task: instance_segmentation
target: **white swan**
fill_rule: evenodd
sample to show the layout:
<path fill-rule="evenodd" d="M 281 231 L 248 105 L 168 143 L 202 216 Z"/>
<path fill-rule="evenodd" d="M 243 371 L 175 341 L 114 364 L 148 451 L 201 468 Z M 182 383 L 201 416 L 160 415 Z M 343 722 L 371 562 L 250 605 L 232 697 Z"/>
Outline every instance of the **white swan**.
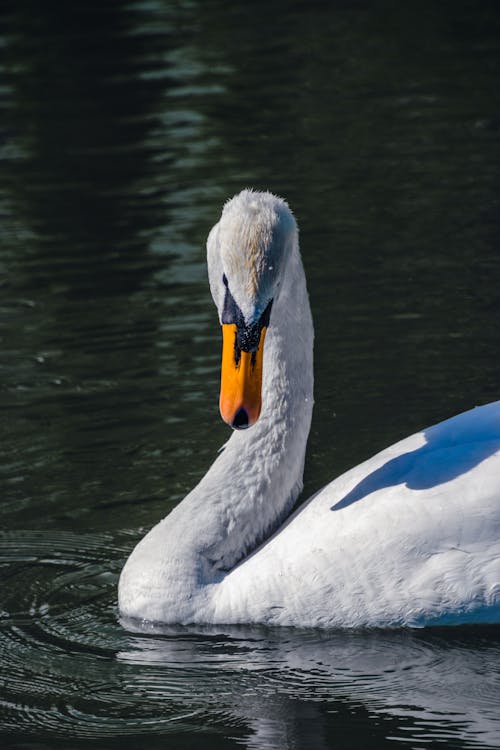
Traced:
<path fill-rule="evenodd" d="M 405 439 L 334 480 L 286 519 L 302 488 L 303 463 L 313 404 L 313 330 L 295 221 L 286 203 L 273 195 L 245 190 L 227 203 L 207 242 L 210 288 L 221 319 L 224 340 L 220 406 L 223 418 L 238 429 L 197 487 L 137 545 L 123 569 L 119 585 L 119 606 L 122 616 L 166 623 L 260 623 L 295 626 L 346 627 L 500 622 L 500 401 L 474 409 Z"/>

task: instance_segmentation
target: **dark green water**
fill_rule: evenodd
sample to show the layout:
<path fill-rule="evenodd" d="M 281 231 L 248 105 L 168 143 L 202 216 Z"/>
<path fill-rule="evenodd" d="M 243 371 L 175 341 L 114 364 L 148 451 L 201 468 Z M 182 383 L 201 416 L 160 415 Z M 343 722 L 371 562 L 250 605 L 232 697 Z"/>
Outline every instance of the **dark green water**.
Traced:
<path fill-rule="evenodd" d="M 180 629 L 133 634 L 121 628 L 116 612 L 116 585 L 121 566 L 136 541 L 196 484 L 229 434 L 217 415 L 220 331 L 206 282 L 204 241 L 226 198 L 248 185 L 286 196 L 298 219 L 316 329 L 316 404 L 306 472 L 306 496 L 337 474 L 402 436 L 467 408 L 499 398 L 500 241 L 500 5 L 496 2 L 220 2 L 20 2 L 1 6 L 0 149 L 0 402 L 0 740 L 5 748 L 321 748 L 500 748 L 500 633 L 499 628 L 382 633 L 327 633 L 240 628 Z"/>

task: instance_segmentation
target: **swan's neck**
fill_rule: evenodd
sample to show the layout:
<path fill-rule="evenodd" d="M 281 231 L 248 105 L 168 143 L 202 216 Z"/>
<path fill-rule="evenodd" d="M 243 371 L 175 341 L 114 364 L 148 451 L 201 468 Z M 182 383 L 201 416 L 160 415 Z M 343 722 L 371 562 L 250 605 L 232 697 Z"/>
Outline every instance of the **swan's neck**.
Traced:
<path fill-rule="evenodd" d="M 302 263 L 297 249 L 289 260 L 283 287 L 274 305 L 264 351 L 262 412 L 259 421 L 249 430 L 234 432 L 223 451 L 200 482 L 178 507 L 139 543 L 125 566 L 120 584 L 120 609 L 127 614 L 163 620 L 188 620 L 197 594 L 208 584 L 217 582 L 230 569 L 251 552 L 281 524 L 301 492 L 305 452 L 313 405 L 313 368 L 312 355 L 313 329 Z M 129 602 L 136 610 L 144 600 L 143 612 L 130 612 Z M 151 609 L 155 600 L 162 610 Z"/>

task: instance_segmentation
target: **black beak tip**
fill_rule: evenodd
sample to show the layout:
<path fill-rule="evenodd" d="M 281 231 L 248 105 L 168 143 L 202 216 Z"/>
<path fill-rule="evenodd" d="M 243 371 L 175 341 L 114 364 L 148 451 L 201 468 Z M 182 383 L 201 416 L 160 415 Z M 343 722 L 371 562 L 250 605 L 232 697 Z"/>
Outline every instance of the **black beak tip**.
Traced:
<path fill-rule="evenodd" d="M 242 430 L 240 429 L 245 429 L 249 427 L 249 420 L 247 412 L 244 408 L 240 408 L 236 413 L 231 426 L 235 429 Z"/>

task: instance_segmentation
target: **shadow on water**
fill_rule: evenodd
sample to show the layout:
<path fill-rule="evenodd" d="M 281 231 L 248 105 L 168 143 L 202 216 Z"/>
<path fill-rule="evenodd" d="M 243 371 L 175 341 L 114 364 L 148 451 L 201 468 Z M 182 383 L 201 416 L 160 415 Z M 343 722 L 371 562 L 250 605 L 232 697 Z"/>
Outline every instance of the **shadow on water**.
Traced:
<path fill-rule="evenodd" d="M 123 4 L 107 1 L 63 5 L 50 1 L 41 8 L 31 0 L 2 5 L 2 58 L 0 212 L 2 216 L 0 243 L 3 373 L 4 405 L 11 415 L 0 445 L 0 464 L 19 480 L 2 507 L 17 516 L 20 527 L 30 523 L 24 510 L 30 504 L 37 526 L 48 520 L 47 506 L 54 508 L 57 523 L 73 527 L 76 518 L 94 512 L 116 524 L 107 507 L 141 506 L 165 496 L 165 418 L 179 422 L 181 417 L 165 408 L 165 400 L 175 390 L 175 410 L 182 411 L 182 388 L 198 396 L 195 367 L 202 371 L 208 290 L 199 293 L 196 284 L 203 275 L 203 251 L 197 235 L 198 212 L 195 199 L 184 209 L 182 191 L 187 173 L 197 165 L 193 156 L 190 167 L 184 166 L 202 135 L 196 97 L 181 92 L 201 75 L 190 44 L 194 16 L 192 8 L 159 3 L 152 17 L 148 4 Z M 136 472 L 138 477 L 122 486 L 117 477 Z M 182 453 L 178 438 L 170 451 Z M 189 347 L 193 336 L 197 336 L 197 348 Z M 157 456 L 157 466 L 152 470 L 151 456 Z M 183 284 L 197 291 L 185 294 Z M 25 468 L 19 472 L 19 456 Z"/>
<path fill-rule="evenodd" d="M 54 2 L 45 3 L 42 12 L 36 3 L 23 0 L 8 15 L 10 34 L 5 38 L 8 63 L 5 79 L 11 97 L 4 117 L 5 137 L 12 155 L 1 182 L 19 222 L 20 218 L 30 232 L 22 250 L 28 262 L 25 274 L 33 288 L 55 284 L 65 285 L 70 298 L 108 295 L 133 291 L 161 262 L 147 252 L 150 238 L 167 217 L 165 198 L 169 188 L 160 178 L 165 177 L 174 154 L 163 151 L 158 161 L 158 148 L 151 136 L 158 127 L 162 96 L 176 84 L 160 61 L 166 47 L 175 45 L 168 33 L 134 33 L 141 22 L 141 13 L 112 2 L 62 5 Z M 153 75 L 156 66 L 163 70 L 161 77 Z"/>
<path fill-rule="evenodd" d="M 426 490 L 449 482 L 466 473 L 500 450 L 500 433 L 497 415 L 499 411 L 498 406 L 489 405 L 464 414 L 425 430 L 422 435 L 426 442 L 416 449 L 400 454 L 389 460 L 362 479 L 348 494 L 333 506 L 330 510 L 339 511 L 381 489 L 402 484 L 413 490 Z M 481 414 L 485 414 L 484 423 L 481 419 Z"/>

